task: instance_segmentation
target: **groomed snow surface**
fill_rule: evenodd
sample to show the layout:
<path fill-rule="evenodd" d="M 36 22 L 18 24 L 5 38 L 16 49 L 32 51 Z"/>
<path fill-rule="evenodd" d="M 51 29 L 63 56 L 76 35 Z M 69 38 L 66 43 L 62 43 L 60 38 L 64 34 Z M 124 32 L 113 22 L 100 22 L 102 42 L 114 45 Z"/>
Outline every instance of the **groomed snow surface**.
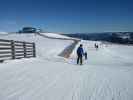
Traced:
<path fill-rule="evenodd" d="M 77 46 L 69 59 L 62 58 L 57 56 L 62 50 L 73 42 L 68 40 L 55 40 L 49 39 L 36 35 L 31 34 L 27 35 L 22 34 L 20 35 L 12 34 L 14 35 L 3 36 L 2 38 L 8 39 L 23 40 L 32 42 L 32 41 L 36 42 L 37 54 L 37 58 L 24 59 L 7 61 L 0 65 L 0 100 L 133 100 L 133 61 L 132 63 L 133 55 L 133 46 L 128 46 L 109 44 L 104 44 L 100 42 L 97 42 L 100 47 L 98 50 L 95 50 L 94 45 L 95 42 L 89 41 L 80 41 L 84 46 L 85 51 L 87 51 L 88 55 L 88 60 L 84 60 L 84 64 L 81 66 L 76 64 L 76 50 Z"/>
<path fill-rule="evenodd" d="M 64 38 L 69 39 L 71 38 L 63 35 L 62 35 L 54 33 L 40 33 L 42 34 L 49 37 L 56 38 Z"/>

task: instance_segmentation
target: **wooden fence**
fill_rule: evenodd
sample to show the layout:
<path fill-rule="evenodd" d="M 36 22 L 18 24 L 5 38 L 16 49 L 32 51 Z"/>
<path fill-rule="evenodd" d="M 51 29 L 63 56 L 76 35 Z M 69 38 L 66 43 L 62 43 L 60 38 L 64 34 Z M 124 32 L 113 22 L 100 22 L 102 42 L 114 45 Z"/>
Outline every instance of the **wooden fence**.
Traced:
<path fill-rule="evenodd" d="M 18 59 L 25 58 L 36 57 L 35 44 L 35 43 L 26 42 L 18 41 L 10 40 L 0 39 L 0 62 L 3 62 L 4 60 L 11 59 Z"/>

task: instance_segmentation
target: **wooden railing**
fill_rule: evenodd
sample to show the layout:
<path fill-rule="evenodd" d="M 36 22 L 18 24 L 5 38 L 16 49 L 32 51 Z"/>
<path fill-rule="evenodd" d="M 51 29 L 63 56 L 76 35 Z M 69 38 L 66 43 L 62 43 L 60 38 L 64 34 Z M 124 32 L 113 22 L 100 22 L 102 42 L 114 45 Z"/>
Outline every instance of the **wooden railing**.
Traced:
<path fill-rule="evenodd" d="M 0 39 L 0 62 L 3 62 L 4 60 L 11 59 L 18 59 L 25 58 L 36 57 L 35 43 L 26 42 L 18 41 L 10 40 Z"/>

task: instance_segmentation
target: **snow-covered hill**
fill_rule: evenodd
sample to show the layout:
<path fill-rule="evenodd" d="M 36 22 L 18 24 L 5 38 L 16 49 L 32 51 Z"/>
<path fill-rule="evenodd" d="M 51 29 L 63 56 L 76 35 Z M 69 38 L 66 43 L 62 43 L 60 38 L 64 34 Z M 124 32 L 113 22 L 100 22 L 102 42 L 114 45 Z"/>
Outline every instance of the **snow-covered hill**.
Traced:
<path fill-rule="evenodd" d="M 15 33 L 13 34 L 13 33 L 6 35 L 0 37 L 1 38 L 3 39 L 16 40 L 22 41 L 35 42 L 36 44 L 37 57 L 48 58 L 57 57 L 58 54 L 65 48 L 72 43 L 74 42 L 70 40 L 69 41 L 67 40 L 63 40 L 63 41 L 58 39 L 54 39 L 54 40 L 47 38 L 45 38 L 36 34 L 32 33 L 34 34 L 28 34 L 30 33 L 26 34 L 27 33 L 21 34 Z M 60 35 L 60 39 L 61 38 L 69 38 L 65 36 L 64 36 L 53 33 L 44 33 L 44 35 L 54 38 L 59 38 Z"/>
<path fill-rule="evenodd" d="M 94 45 L 95 42 L 91 41 L 80 41 L 83 45 L 85 50 L 88 54 L 88 60 L 84 61 L 84 65 L 80 66 L 81 65 L 76 65 L 76 50 L 77 46 L 71 55 L 70 59 L 64 59 L 57 56 L 62 50 L 74 41 L 68 40 L 49 39 L 33 34 L 22 34 L 20 35 L 12 34 L 7 36 L 3 36 L 0 38 L 12 39 L 19 40 L 32 41 L 36 42 L 37 52 L 37 58 L 24 59 L 7 61 L 0 65 L 0 99 L 3 100 L 133 100 L 133 78 L 132 80 L 133 73 L 133 61 L 132 63 L 133 55 L 133 47 L 131 46 L 116 45 L 110 44 L 105 44 L 98 42 L 99 46 L 100 46 L 99 50 L 95 50 Z M 56 37 L 55 34 L 51 37 Z"/>
<path fill-rule="evenodd" d="M 64 38 L 69 39 L 71 38 L 63 35 L 62 35 L 54 33 L 40 33 L 48 37 L 56 38 L 54 37 L 59 38 Z"/>

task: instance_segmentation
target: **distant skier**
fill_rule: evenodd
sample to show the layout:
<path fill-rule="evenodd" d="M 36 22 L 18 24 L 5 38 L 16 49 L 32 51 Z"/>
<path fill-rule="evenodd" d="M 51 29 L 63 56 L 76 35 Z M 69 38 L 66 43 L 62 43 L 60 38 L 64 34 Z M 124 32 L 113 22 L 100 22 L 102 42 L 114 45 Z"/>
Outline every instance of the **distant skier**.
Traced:
<path fill-rule="evenodd" d="M 99 47 L 98 44 L 95 43 L 94 46 L 96 49 L 97 51 Z"/>
<path fill-rule="evenodd" d="M 81 43 L 77 50 L 77 57 L 78 55 L 77 59 L 77 63 L 78 65 L 80 60 L 80 65 L 82 65 L 83 61 L 83 54 L 84 56 L 83 45 Z"/>
<path fill-rule="evenodd" d="M 87 59 L 87 52 L 84 53 L 85 59 L 86 61 Z"/>
<path fill-rule="evenodd" d="M 96 45 L 97 45 L 95 42 L 94 46 L 96 49 Z"/>

